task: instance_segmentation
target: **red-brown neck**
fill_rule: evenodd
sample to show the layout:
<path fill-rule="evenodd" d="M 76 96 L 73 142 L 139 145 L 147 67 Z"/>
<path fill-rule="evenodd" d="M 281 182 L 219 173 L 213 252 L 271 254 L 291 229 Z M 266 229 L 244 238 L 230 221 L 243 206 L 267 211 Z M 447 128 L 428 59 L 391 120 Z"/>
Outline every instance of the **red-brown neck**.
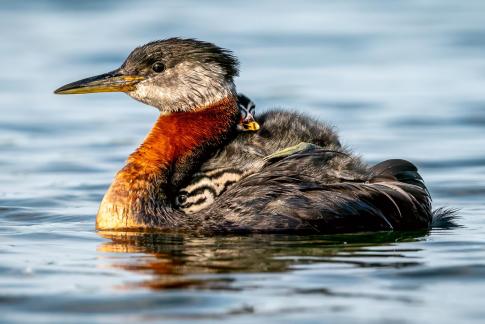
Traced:
<path fill-rule="evenodd" d="M 182 112 L 165 115 L 161 115 L 147 136 L 144 141 L 136 151 L 129 156 L 128 163 L 136 163 L 141 164 L 148 168 L 156 168 L 165 167 L 171 165 L 174 161 L 192 153 L 198 148 L 209 142 L 215 141 L 219 144 L 234 124 L 234 120 L 237 112 L 234 108 L 236 104 L 234 99 L 226 98 L 218 102 L 192 112 Z"/>
<path fill-rule="evenodd" d="M 172 177 L 176 178 L 179 183 L 184 178 L 185 174 L 173 174 L 174 170 L 190 173 L 202 163 L 204 158 L 216 148 L 221 146 L 233 133 L 238 117 L 238 112 L 236 100 L 228 97 L 209 106 L 203 107 L 192 112 L 184 112 L 167 115 L 161 115 L 140 147 L 129 157 L 126 165 L 118 174 L 104 197 L 98 212 L 96 224 L 98 229 L 145 228 L 160 226 L 175 213 L 171 208 L 167 198 L 168 192 L 173 184 Z"/>

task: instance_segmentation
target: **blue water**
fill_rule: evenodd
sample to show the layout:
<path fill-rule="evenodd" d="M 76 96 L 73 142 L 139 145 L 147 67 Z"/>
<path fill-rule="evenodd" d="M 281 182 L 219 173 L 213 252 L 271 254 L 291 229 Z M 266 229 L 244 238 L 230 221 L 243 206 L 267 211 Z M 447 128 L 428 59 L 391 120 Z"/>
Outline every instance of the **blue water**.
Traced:
<path fill-rule="evenodd" d="M 485 319 L 485 36 L 485 2 L 452 0 L 282 1 L 53 1 L 0 1 L 0 239 L 0 322 L 59 323 L 141 321 L 153 322 L 181 320 L 282 323 L 305 322 L 354 323 L 482 323 Z M 51 92 L 61 84 L 115 69 L 133 48 L 149 41 L 172 36 L 195 37 L 232 49 L 241 60 L 241 76 L 236 80 L 238 89 L 255 100 L 258 111 L 281 106 L 302 111 L 336 126 L 344 142 L 371 163 L 390 158 L 406 158 L 418 164 L 437 205 L 458 208 L 459 227 L 447 230 L 434 229 L 429 232 L 298 237 L 292 236 L 198 237 L 146 234 L 96 233 L 94 224 L 97 207 L 115 172 L 144 137 L 157 115 L 156 111 L 121 94 L 74 96 L 55 96 Z"/>

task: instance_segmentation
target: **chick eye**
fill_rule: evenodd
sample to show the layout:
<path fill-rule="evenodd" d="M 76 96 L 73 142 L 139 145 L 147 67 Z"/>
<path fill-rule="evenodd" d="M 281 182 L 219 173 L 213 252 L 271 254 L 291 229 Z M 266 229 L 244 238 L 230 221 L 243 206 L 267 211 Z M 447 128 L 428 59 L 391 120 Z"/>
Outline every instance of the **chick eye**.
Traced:
<path fill-rule="evenodd" d="M 157 62 L 152 65 L 152 70 L 155 72 L 159 73 L 164 71 L 165 70 L 165 66 L 164 64 L 160 62 Z"/>
<path fill-rule="evenodd" d="M 187 200 L 187 198 L 188 198 L 186 193 L 184 192 L 186 191 L 181 191 L 179 196 L 176 197 L 176 204 L 179 206 L 183 206 L 184 204 Z"/>

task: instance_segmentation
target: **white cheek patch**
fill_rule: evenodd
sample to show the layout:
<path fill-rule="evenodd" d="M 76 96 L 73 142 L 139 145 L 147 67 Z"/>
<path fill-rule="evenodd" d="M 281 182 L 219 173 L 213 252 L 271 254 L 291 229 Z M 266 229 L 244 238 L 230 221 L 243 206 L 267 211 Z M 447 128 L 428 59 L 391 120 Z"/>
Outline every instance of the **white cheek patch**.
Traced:
<path fill-rule="evenodd" d="M 159 104 L 160 100 L 163 96 L 163 89 L 156 87 L 152 86 L 149 82 L 149 80 L 145 80 L 137 84 L 135 90 L 127 93 L 131 97 L 139 101 L 157 108 L 160 109 Z"/>
<path fill-rule="evenodd" d="M 183 62 L 157 76 L 153 76 L 137 84 L 135 90 L 128 93 L 132 98 L 157 108 L 162 112 L 188 111 L 211 104 L 230 96 L 235 96 L 235 87 L 232 80 L 227 80 L 221 67 L 215 64 L 205 64 L 204 66 L 195 63 Z"/>
<path fill-rule="evenodd" d="M 140 100 L 141 99 L 147 97 L 152 96 L 153 89 L 149 86 L 146 83 L 146 81 L 142 81 L 136 85 L 136 90 L 131 92 L 130 95 Z"/>

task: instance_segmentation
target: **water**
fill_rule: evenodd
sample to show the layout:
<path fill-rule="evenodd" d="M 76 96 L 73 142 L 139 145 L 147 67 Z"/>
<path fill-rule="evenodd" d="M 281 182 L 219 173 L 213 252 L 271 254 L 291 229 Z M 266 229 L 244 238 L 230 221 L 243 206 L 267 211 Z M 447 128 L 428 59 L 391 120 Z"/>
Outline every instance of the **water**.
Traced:
<path fill-rule="evenodd" d="M 440 0 L 415 1 L 305 1 L 215 2 L 181 1 L 168 3 L 145 1 L 51 1 L 4 1 L 0 3 L 1 58 L 0 91 L 0 322 L 59 322 L 179 321 L 183 320 L 290 323 L 299 320 L 308 322 L 389 323 L 482 323 L 485 317 L 485 131 L 485 2 Z M 156 117 L 156 111 L 119 94 L 75 96 L 53 96 L 52 91 L 62 84 L 116 68 L 133 48 L 151 40 L 173 36 L 196 37 L 234 50 L 241 60 L 241 74 L 236 86 L 256 101 L 259 112 L 276 105 L 300 110 L 337 126 L 343 141 L 371 163 L 394 157 L 410 159 L 419 166 L 433 196 L 435 205 L 459 208 L 458 228 L 425 232 L 298 237 L 294 236 L 196 237 L 147 234 L 95 233 L 95 214 L 103 193 L 129 153 L 140 143 Z"/>

